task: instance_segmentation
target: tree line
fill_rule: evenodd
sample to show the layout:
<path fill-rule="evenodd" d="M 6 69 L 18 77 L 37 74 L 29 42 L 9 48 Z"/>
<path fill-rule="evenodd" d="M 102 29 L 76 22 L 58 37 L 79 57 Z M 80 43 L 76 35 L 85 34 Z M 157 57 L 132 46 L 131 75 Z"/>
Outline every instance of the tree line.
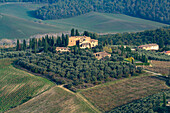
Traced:
<path fill-rule="evenodd" d="M 119 13 L 137 17 L 147 19 L 161 22 L 165 23 L 170 24 L 169 9 L 169 1 L 167 0 L 91 0 L 65 0 L 59 1 L 61 0 L 55 0 L 57 1 L 53 1 L 54 4 L 44 6 L 40 8 L 34 12 L 34 16 L 41 19 L 45 20 L 52 19 L 56 19 L 67 18 L 80 15 L 83 14 L 93 11 L 105 13 Z M 51 3 L 51 1 L 48 2 Z"/>
<path fill-rule="evenodd" d="M 100 35 L 99 40 L 100 44 L 104 45 L 102 46 L 109 45 L 136 45 L 138 46 L 144 44 L 157 43 L 161 49 L 162 48 L 163 48 L 169 45 L 170 45 L 170 27 L 163 27 L 165 28 L 161 28 L 154 30 L 146 30 L 142 32 L 132 33 L 121 33 L 105 35 Z"/>
<path fill-rule="evenodd" d="M 54 36 L 50 37 L 47 35 L 44 37 L 37 39 L 38 38 L 33 38 L 29 39 L 29 43 L 28 44 L 30 46 L 27 46 L 27 44 L 26 40 L 24 38 L 23 43 L 22 42 L 21 44 L 19 39 L 17 40 L 16 51 L 22 51 L 20 50 L 26 51 L 24 50 L 29 49 L 33 50 L 34 54 L 35 53 L 43 51 L 46 52 L 48 51 L 55 52 L 56 47 L 67 47 L 68 45 L 69 40 L 69 36 L 67 35 L 62 34 L 61 38 L 59 35 L 57 38 L 52 37 Z"/>

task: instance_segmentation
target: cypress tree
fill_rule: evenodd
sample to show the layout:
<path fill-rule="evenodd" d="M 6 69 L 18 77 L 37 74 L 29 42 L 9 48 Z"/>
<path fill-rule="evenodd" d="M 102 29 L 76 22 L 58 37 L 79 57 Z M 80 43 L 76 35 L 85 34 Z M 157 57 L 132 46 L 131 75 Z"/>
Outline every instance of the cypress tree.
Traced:
<path fill-rule="evenodd" d="M 42 46 L 42 42 L 40 38 L 38 40 L 38 47 L 41 47 Z"/>
<path fill-rule="evenodd" d="M 26 48 L 26 40 L 24 38 L 23 43 L 23 49 L 25 52 Z"/>
<path fill-rule="evenodd" d="M 74 28 L 72 28 L 71 31 L 71 36 L 75 36 L 74 33 Z"/>
<path fill-rule="evenodd" d="M 163 107 L 166 107 L 166 95 L 163 91 Z"/>
<path fill-rule="evenodd" d="M 55 48 L 54 43 L 52 47 L 52 52 L 55 53 L 56 51 L 56 46 Z"/>
<path fill-rule="evenodd" d="M 37 43 L 37 39 L 35 39 L 34 42 L 34 52 L 36 55 Z"/>
<path fill-rule="evenodd" d="M 35 38 L 32 38 L 32 47 L 30 48 L 34 49 L 35 42 Z"/>
<path fill-rule="evenodd" d="M 45 39 L 46 38 L 42 37 L 42 46 L 46 45 L 45 44 Z"/>
<path fill-rule="evenodd" d="M 54 44 L 54 37 L 52 36 L 51 42 L 51 46 L 55 45 Z"/>
<path fill-rule="evenodd" d="M 69 41 L 69 37 L 70 36 L 66 35 L 65 44 L 66 48 L 68 45 Z"/>
<path fill-rule="evenodd" d="M 62 43 L 61 42 L 61 38 L 59 37 L 58 36 L 57 40 L 56 44 L 57 42 L 57 47 L 61 47 Z"/>
<path fill-rule="evenodd" d="M 44 50 L 45 54 L 48 50 L 48 45 L 47 38 L 45 38 Z"/>
<path fill-rule="evenodd" d="M 17 39 L 17 42 L 16 51 L 19 51 L 19 45 L 20 47 L 19 39 Z"/>
<path fill-rule="evenodd" d="M 90 35 L 88 31 L 84 31 L 83 35 L 87 36 L 91 36 Z"/>
<path fill-rule="evenodd" d="M 76 29 L 76 33 L 75 36 L 79 36 L 80 35 L 78 31 L 78 29 Z"/>
<path fill-rule="evenodd" d="M 37 39 L 35 39 L 34 44 L 34 53 L 36 54 L 37 45 L 36 42 Z"/>
<path fill-rule="evenodd" d="M 65 47 L 65 37 L 63 33 L 62 34 L 62 46 Z"/>

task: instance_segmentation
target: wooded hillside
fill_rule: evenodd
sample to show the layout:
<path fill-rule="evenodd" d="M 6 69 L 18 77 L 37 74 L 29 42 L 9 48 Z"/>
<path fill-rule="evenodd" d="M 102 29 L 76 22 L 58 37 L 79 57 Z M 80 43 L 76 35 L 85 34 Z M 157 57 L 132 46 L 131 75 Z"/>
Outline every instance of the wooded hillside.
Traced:
<path fill-rule="evenodd" d="M 18 2 L 24 2 L 43 3 L 49 3 L 49 5 L 45 6 L 44 6 L 40 8 L 34 12 L 34 16 L 41 19 L 46 20 L 51 19 L 55 19 L 66 18 L 75 16 L 87 13 L 92 11 L 110 13 L 119 13 L 137 17 L 147 19 L 161 22 L 165 23 L 170 24 L 170 14 L 168 13 L 169 9 L 169 1 L 167 0 L 120 0 L 0 0 L 0 2 L 9 2 L 13 1 Z"/>

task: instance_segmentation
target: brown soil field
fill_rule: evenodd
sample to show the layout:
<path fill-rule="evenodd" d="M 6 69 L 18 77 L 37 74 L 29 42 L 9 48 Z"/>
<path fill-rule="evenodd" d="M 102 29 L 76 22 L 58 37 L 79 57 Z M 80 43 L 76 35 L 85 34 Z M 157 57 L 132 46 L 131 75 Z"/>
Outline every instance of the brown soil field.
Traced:
<path fill-rule="evenodd" d="M 160 73 L 164 75 L 166 75 L 170 74 L 170 61 L 158 61 L 152 60 L 151 63 L 152 67 L 145 67 L 145 69 L 147 69 L 151 71 Z"/>
<path fill-rule="evenodd" d="M 78 98 L 77 97 L 77 96 L 71 93 L 64 90 L 63 89 L 56 86 L 38 96 L 34 98 L 33 98 L 25 103 L 7 112 L 8 113 L 93 113 L 94 111 L 85 104 L 87 103 L 85 103 Z"/>
<path fill-rule="evenodd" d="M 87 98 L 92 104 L 102 111 L 106 112 L 111 110 L 116 107 L 120 106 L 141 98 L 146 97 L 150 95 L 154 94 L 163 90 L 170 89 L 165 85 L 165 81 L 160 80 L 155 76 L 141 76 L 143 77 L 138 77 L 131 79 L 124 80 L 119 82 L 116 82 L 112 84 L 101 85 L 101 86 L 93 88 L 90 88 L 87 90 L 82 91 L 81 94 Z"/>

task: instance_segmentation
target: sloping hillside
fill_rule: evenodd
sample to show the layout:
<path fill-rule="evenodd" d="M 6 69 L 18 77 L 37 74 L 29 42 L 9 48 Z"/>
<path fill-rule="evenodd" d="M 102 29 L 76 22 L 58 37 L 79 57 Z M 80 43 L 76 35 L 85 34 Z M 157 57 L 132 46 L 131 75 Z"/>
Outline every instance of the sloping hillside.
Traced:
<path fill-rule="evenodd" d="M 43 4 L 20 3 L 2 3 L 0 7 L 0 39 L 5 38 L 11 39 L 16 38 L 27 38 L 31 36 L 31 35 L 47 33 L 56 33 L 67 32 L 71 30 L 69 29 L 76 28 L 80 30 L 78 31 L 82 31 L 86 30 L 99 33 L 105 33 L 126 32 L 134 32 L 149 29 L 153 29 L 167 25 L 165 24 L 138 18 L 128 16 L 121 14 L 115 14 L 101 13 L 93 12 L 78 16 L 66 19 L 50 20 L 42 20 L 31 17 L 30 11 L 37 9 L 37 8 L 42 6 Z"/>
<path fill-rule="evenodd" d="M 90 108 L 82 101 L 73 94 L 65 91 L 57 86 L 52 88 L 48 91 L 47 91 L 40 95 L 21 105 L 20 106 L 13 109 L 7 112 L 10 113 L 31 113 L 29 112 L 34 113 L 40 112 L 49 113 L 86 113 L 93 113 L 94 111 Z"/>
<path fill-rule="evenodd" d="M 111 110 L 116 107 L 124 105 L 138 99 L 146 97 L 150 95 L 152 95 L 162 91 L 169 90 L 170 88 L 166 85 L 164 80 L 159 79 L 159 77 L 153 76 L 149 76 L 151 75 L 146 76 L 147 74 L 143 76 L 134 77 L 121 80 L 104 84 L 94 87 L 88 89 L 82 90 L 81 94 L 83 95 L 98 108 L 103 111 L 106 112 L 110 111 Z"/>
<path fill-rule="evenodd" d="M 2 112 L 14 107 L 24 102 L 37 95 L 38 95 L 52 87 L 54 84 L 46 79 L 39 77 L 33 75 L 15 68 L 11 65 L 12 61 L 9 59 L 1 59 L 0 62 L 0 102 L 0 112 Z"/>
<path fill-rule="evenodd" d="M 36 76 L 16 68 L 10 63 L 14 62 L 10 59 L 1 59 L 0 62 L 0 112 L 4 112 L 5 111 L 13 113 L 33 113 L 42 112 L 49 113 L 53 112 L 62 113 L 71 113 L 75 112 L 80 113 L 91 113 L 95 112 L 88 104 L 81 99 L 75 94 L 68 92 L 57 86 L 55 84 L 44 78 Z"/>
<path fill-rule="evenodd" d="M 62 30 L 62 28 L 57 28 L 56 26 L 48 25 L 43 24 L 31 21 L 26 20 L 24 19 L 11 16 L 2 14 L 0 16 L 0 39 L 3 38 L 13 39 L 14 38 L 27 38 L 32 35 L 36 34 L 51 33 L 55 33 L 56 31 L 61 32 Z"/>

